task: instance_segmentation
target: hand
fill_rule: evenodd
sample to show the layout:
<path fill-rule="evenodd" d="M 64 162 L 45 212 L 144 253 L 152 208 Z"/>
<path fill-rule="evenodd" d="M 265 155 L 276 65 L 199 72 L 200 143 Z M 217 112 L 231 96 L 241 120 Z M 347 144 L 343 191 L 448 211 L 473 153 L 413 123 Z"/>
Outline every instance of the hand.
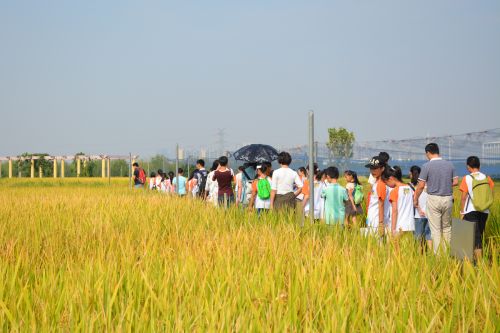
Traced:
<path fill-rule="evenodd" d="M 413 204 L 415 208 L 419 208 L 419 205 L 418 200 L 414 200 Z"/>

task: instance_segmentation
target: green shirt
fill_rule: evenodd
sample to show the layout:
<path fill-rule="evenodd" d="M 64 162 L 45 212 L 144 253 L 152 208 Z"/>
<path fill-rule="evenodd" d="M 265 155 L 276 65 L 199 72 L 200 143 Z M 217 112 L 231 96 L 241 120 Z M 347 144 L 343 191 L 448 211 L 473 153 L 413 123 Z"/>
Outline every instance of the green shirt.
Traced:
<path fill-rule="evenodd" d="M 340 223 L 342 224 L 344 222 L 345 212 L 345 206 L 344 202 L 348 200 L 347 190 L 341 186 L 337 183 L 333 183 L 335 184 L 330 184 L 323 190 L 321 195 L 325 200 L 325 219 L 327 224 Z"/>

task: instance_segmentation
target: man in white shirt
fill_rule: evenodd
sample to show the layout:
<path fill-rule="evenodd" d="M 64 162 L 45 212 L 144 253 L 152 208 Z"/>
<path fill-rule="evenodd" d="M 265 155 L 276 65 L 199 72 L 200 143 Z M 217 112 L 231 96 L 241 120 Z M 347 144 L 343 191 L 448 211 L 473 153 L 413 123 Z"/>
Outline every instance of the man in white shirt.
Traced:
<path fill-rule="evenodd" d="M 271 184 L 271 198 L 270 209 L 295 209 L 296 198 L 302 191 L 303 184 L 297 172 L 289 168 L 292 160 L 291 155 L 287 152 L 281 152 L 278 156 L 278 162 L 281 166 L 281 168 L 273 172 Z M 294 185 L 295 185 L 298 190 L 294 191 Z"/>

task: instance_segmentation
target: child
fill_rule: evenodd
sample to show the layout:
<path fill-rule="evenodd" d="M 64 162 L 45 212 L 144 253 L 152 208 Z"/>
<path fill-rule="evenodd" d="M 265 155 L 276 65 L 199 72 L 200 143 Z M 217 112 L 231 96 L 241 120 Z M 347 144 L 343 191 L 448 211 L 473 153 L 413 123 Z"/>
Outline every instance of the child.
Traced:
<path fill-rule="evenodd" d="M 306 204 L 306 200 L 308 199 L 309 195 L 308 191 L 309 187 L 308 177 L 308 173 L 305 167 L 300 167 L 297 171 L 297 173 L 299 177 L 303 184 L 302 191 L 296 198 L 302 205 L 303 209 Z M 294 186 L 294 190 L 298 190 L 296 186 Z"/>
<path fill-rule="evenodd" d="M 160 192 L 162 192 L 163 188 L 162 181 L 163 183 L 163 171 L 162 169 L 158 169 L 156 174 L 155 181 L 155 188 Z"/>
<path fill-rule="evenodd" d="M 252 195 L 249 204 L 249 209 L 256 208 L 259 215 L 263 211 L 268 211 L 270 207 L 271 180 L 267 175 L 267 167 L 264 165 L 257 165 L 257 177 L 252 183 Z"/>
<path fill-rule="evenodd" d="M 392 208 L 391 220 L 391 224 L 389 225 L 389 229 L 392 235 L 402 235 L 405 233 L 413 232 L 415 228 L 413 200 L 413 192 L 408 184 L 402 182 L 402 172 L 400 167 L 395 166 L 393 167 L 387 167 L 382 175 L 382 179 L 392 190 L 389 196 L 389 200 Z"/>
<path fill-rule="evenodd" d="M 432 243 L 431 232 L 428 220 L 425 212 L 426 208 L 427 196 L 426 186 L 419 198 L 418 207 L 414 207 L 415 229 L 414 235 L 416 240 L 421 244 L 422 250 L 425 243 L 424 242 L 424 238 L 428 248 L 432 248 Z M 414 193 L 418 182 L 418 178 L 422 169 L 418 166 L 414 165 L 415 166 L 411 166 L 409 176 L 411 181 L 409 185 Z"/>
<path fill-rule="evenodd" d="M 187 181 L 187 191 L 191 197 L 195 197 L 196 195 L 196 173 L 197 170 L 194 170 L 189 177 Z"/>
<path fill-rule="evenodd" d="M 244 166 L 239 166 L 238 169 L 238 173 L 234 176 L 235 187 L 234 191 L 236 196 L 236 205 L 239 205 L 242 201 L 242 196 L 244 188 L 242 178 L 243 174 Z"/>
<path fill-rule="evenodd" d="M 174 177 L 173 181 L 173 185 L 176 193 L 180 196 L 185 196 L 186 194 L 186 186 L 187 180 L 183 175 L 183 170 L 184 169 L 180 168 L 178 170 L 178 177 Z M 177 182 L 178 180 L 178 184 L 177 186 Z"/>
<path fill-rule="evenodd" d="M 360 202 L 356 203 L 354 199 L 355 195 L 356 189 L 361 190 L 359 186 L 360 184 L 358 177 L 356 172 L 350 170 L 344 171 L 344 176 L 347 182 L 346 187 L 349 199 L 345 204 L 347 206 L 345 207 L 346 215 L 345 222 L 346 226 L 352 225 L 356 225 L 356 216 L 363 214 L 363 210 Z"/>
<path fill-rule="evenodd" d="M 212 167 L 209 174 L 208 174 L 206 183 L 205 188 L 205 192 L 207 196 L 206 198 L 208 202 L 210 202 L 217 207 L 218 203 L 218 187 L 217 182 L 212 180 L 215 172 L 218 168 L 219 166 L 219 161 L 215 160 L 213 163 Z"/>
<path fill-rule="evenodd" d="M 171 193 L 172 191 L 172 184 L 170 179 L 166 173 L 162 173 L 162 177 L 161 186 L 160 190 L 165 193 Z"/>
<path fill-rule="evenodd" d="M 156 187 L 156 174 L 154 171 L 150 173 L 149 188 L 150 190 L 154 190 L 158 189 Z"/>
<path fill-rule="evenodd" d="M 465 221 L 476 222 L 474 248 L 474 255 L 475 259 L 479 259 L 482 255 L 482 249 L 483 237 L 489 212 L 489 208 L 493 201 L 493 192 L 494 184 L 490 177 L 480 172 L 480 161 L 478 157 L 474 156 L 469 156 L 466 162 L 468 170 L 470 174 L 463 177 L 459 189 L 462 193 L 461 197 L 460 214 Z"/>
<path fill-rule="evenodd" d="M 326 174 L 328 185 L 322 192 L 322 197 L 325 198 L 325 221 L 327 225 L 336 224 L 343 224 L 345 217 L 345 204 L 344 202 L 348 200 L 348 198 L 346 190 L 338 184 L 339 172 L 338 168 L 332 166 L 326 169 Z"/>
<path fill-rule="evenodd" d="M 380 152 L 378 156 L 380 163 L 387 165 L 390 159 L 390 155 L 386 152 Z M 370 173 L 368 181 L 369 184 L 373 186 L 376 182 L 376 180 L 371 173 Z"/>
<path fill-rule="evenodd" d="M 369 232 L 373 233 L 378 230 L 379 235 L 383 237 L 384 233 L 385 225 L 390 223 L 390 214 L 389 195 L 390 191 L 386 184 L 381 180 L 381 176 L 387 166 L 378 156 L 374 156 L 365 167 L 369 168 L 371 174 L 375 181 L 375 182 L 372 186 L 367 205 L 367 225 Z"/>
<path fill-rule="evenodd" d="M 324 172 L 320 171 L 321 170 L 316 170 L 314 185 L 314 219 L 319 220 L 323 218 L 324 214 L 324 198 L 321 197 L 322 192 L 326 187 L 323 177 L 324 177 Z M 309 216 L 310 207 L 309 206 L 309 200 L 306 200 L 305 207 L 304 206 L 305 217 Z"/>

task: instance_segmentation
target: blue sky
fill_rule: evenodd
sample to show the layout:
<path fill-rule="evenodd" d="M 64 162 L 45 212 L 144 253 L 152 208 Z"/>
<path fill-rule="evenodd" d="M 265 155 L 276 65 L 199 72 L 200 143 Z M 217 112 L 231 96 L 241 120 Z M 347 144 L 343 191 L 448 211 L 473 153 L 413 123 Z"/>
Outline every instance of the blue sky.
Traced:
<path fill-rule="evenodd" d="M 353 130 L 360 141 L 459 133 L 500 127 L 500 1 L 451 1 L 81 1 L 0 1 L 0 155 L 17 154 L 26 151 L 68 154 L 80 151 L 92 153 L 126 153 L 130 151 L 146 155 L 172 150 L 178 141 L 187 149 L 216 146 L 216 129 L 225 128 L 227 148 L 250 142 L 263 142 L 279 146 L 291 146 L 307 142 L 307 111 L 315 110 L 317 139 L 326 140 L 326 128 L 342 126 Z"/>

